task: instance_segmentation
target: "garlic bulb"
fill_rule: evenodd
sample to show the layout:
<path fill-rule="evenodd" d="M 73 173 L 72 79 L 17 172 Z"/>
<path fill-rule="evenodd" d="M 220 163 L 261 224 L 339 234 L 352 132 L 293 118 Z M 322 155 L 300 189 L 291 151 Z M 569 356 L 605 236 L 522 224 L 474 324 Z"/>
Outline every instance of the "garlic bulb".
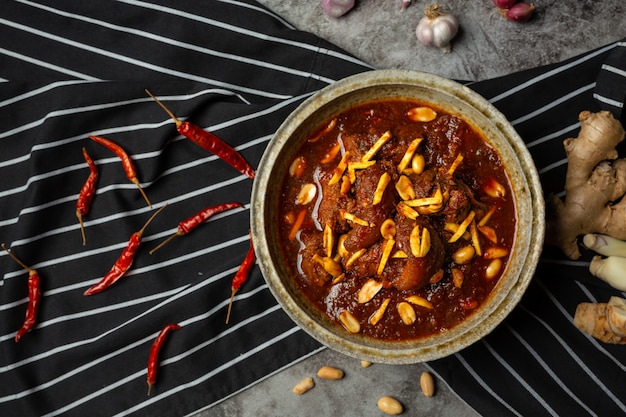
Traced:
<path fill-rule="evenodd" d="M 458 32 L 459 26 L 458 20 L 454 15 L 448 14 L 443 12 L 438 4 L 435 3 L 428 6 L 424 12 L 424 16 L 417 25 L 416 31 L 416 35 L 419 41 L 425 45 L 432 46 L 439 48 L 446 53 L 451 51 L 451 42 Z"/>

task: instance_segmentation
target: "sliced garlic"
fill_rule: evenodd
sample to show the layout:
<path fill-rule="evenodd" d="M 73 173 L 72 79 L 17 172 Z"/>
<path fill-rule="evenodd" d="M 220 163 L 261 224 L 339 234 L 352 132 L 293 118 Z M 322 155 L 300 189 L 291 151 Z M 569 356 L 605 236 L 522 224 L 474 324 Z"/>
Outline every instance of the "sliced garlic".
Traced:
<path fill-rule="evenodd" d="M 422 142 L 423 138 L 417 138 L 412 141 L 407 148 L 403 157 L 398 165 L 397 169 L 399 174 L 405 171 L 412 159 L 417 149 L 421 142 Z"/>
<path fill-rule="evenodd" d="M 390 140 L 392 136 L 390 131 L 387 131 L 377 140 L 361 159 L 362 163 L 371 160 L 374 156 L 380 149 L 382 146 Z"/>
<path fill-rule="evenodd" d="M 390 298 L 386 298 L 382 303 L 380 307 L 370 316 L 369 320 L 368 320 L 371 325 L 376 325 L 382 318 L 390 302 Z"/>

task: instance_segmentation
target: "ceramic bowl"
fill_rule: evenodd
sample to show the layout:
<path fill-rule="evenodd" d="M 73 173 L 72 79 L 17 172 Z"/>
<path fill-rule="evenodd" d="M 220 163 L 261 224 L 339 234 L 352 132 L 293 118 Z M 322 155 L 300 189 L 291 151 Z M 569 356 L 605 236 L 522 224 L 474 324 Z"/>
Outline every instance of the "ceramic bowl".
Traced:
<path fill-rule="evenodd" d="M 537 171 L 526 146 L 506 118 L 490 103 L 472 90 L 456 82 L 427 73 L 403 70 L 376 70 L 349 77 L 326 87 L 305 101 L 292 112 L 275 133 L 261 160 L 253 186 L 251 201 L 251 221 L 252 237 L 261 271 L 274 297 L 293 321 L 314 338 L 331 349 L 353 357 L 379 363 L 402 364 L 430 361 L 450 355 L 481 339 L 503 321 L 520 300 L 533 276 L 543 244 L 545 229 L 544 201 Z M 277 210 L 280 203 L 279 185 L 286 174 L 290 162 L 311 131 L 325 121 L 352 106 L 384 98 L 406 98 L 428 103 L 461 117 L 479 131 L 498 152 L 504 162 L 512 184 L 517 217 L 516 236 L 508 264 L 499 282 L 483 305 L 473 314 L 447 332 L 416 340 L 396 342 L 379 340 L 348 332 L 310 304 L 297 287 L 281 257 L 281 250 L 277 232 Z"/>

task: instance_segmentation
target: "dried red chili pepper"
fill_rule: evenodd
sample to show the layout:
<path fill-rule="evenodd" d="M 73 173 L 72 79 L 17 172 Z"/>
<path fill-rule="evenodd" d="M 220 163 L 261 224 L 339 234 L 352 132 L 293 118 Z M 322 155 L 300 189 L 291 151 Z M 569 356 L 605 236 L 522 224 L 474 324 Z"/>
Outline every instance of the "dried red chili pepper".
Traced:
<path fill-rule="evenodd" d="M 15 261 L 26 270 L 29 272 L 28 285 L 28 296 L 29 300 L 25 316 L 25 319 L 21 328 L 17 332 L 15 338 L 15 342 L 19 342 L 22 336 L 34 327 L 38 309 L 41 298 L 40 279 L 38 273 L 35 269 L 31 268 L 26 265 L 11 252 L 7 248 L 3 242 L 2 247 L 8 254 Z"/>
<path fill-rule="evenodd" d="M 148 395 L 150 395 L 151 388 L 156 382 L 157 371 L 158 365 L 158 356 L 161 348 L 167 336 L 171 331 L 180 329 L 182 326 L 175 324 L 168 324 L 163 327 L 152 344 L 149 356 L 147 367 L 147 373 Z"/>
<path fill-rule="evenodd" d="M 233 300 L 235 295 L 241 287 L 246 281 L 253 266 L 255 265 L 256 257 L 251 237 L 250 235 L 250 246 L 247 254 L 244 260 L 240 266 L 232 281 L 231 288 L 231 295 L 228 308 L 226 320 L 226 324 L 228 324 L 232 306 Z"/>
<path fill-rule="evenodd" d="M 95 186 L 99 175 L 97 167 L 92 159 L 88 154 L 85 148 L 83 146 L 82 150 L 84 158 L 87 163 L 90 170 L 90 174 L 81 189 L 76 204 L 76 215 L 79 221 L 82 235 L 83 245 L 86 245 L 86 239 L 83 222 L 83 217 L 88 213 L 96 190 Z"/>
<path fill-rule="evenodd" d="M 146 93 L 156 101 L 167 113 L 175 122 L 178 132 L 192 141 L 204 149 L 214 154 L 248 177 L 254 180 L 255 174 L 254 170 L 241 154 L 213 133 L 207 131 L 196 125 L 186 121 L 181 121 L 159 100 L 146 89 Z"/>
<path fill-rule="evenodd" d="M 84 292 L 85 296 L 98 293 L 108 288 L 121 278 L 129 269 L 133 262 L 137 250 L 141 242 L 144 231 L 150 223 L 167 205 L 167 204 L 158 210 L 150 217 L 139 231 L 132 234 L 126 247 L 109 272 L 98 282 Z"/>
<path fill-rule="evenodd" d="M 137 186 L 141 194 L 150 208 L 153 208 L 146 194 L 141 186 L 137 177 L 135 166 L 125 150 L 118 144 L 106 138 L 92 135 L 93 136 L 89 136 L 92 140 L 104 146 L 115 153 L 120 159 L 125 172 L 129 180 Z"/>
<path fill-rule="evenodd" d="M 148 253 L 152 254 L 178 236 L 182 236 L 187 234 L 211 217 L 222 212 L 238 207 L 243 207 L 242 203 L 234 202 L 229 202 L 205 208 L 192 216 L 182 221 L 178 225 L 177 232 L 173 234 L 166 239 Z"/>

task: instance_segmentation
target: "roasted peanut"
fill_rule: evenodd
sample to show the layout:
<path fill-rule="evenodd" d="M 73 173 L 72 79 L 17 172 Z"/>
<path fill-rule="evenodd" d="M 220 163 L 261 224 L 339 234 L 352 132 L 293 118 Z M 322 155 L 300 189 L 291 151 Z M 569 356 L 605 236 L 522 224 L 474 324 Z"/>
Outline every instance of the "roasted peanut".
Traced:
<path fill-rule="evenodd" d="M 397 310 L 404 324 L 409 325 L 413 324 L 416 320 L 416 314 L 414 309 L 409 303 L 405 302 L 400 302 L 397 306 Z"/>
<path fill-rule="evenodd" d="M 463 265 L 469 263 L 473 258 L 475 254 L 475 250 L 473 246 L 468 245 L 459 249 L 452 254 L 452 260 L 458 265 Z"/>
<path fill-rule="evenodd" d="M 371 366 L 372 364 L 372 362 L 363 360 L 361 361 L 361 365 L 363 368 L 367 368 Z"/>
<path fill-rule="evenodd" d="M 314 199 L 317 194 L 317 188 L 315 184 L 307 183 L 309 184 L 304 184 L 300 190 L 296 199 L 296 203 L 302 206 L 309 204 Z"/>
<path fill-rule="evenodd" d="M 429 283 L 433 284 L 438 282 L 442 279 L 444 275 L 444 271 L 443 269 L 439 269 L 438 271 L 429 278 Z"/>
<path fill-rule="evenodd" d="M 495 247 L 490 247 L 485 250 L 485 252 L 484 257 L 488 259 L 502 258 L 508 255 L 508 249 L 501 247 L 493 246 Z"/>
<path fill-rule="evenodd" d="M 412 183 L 408 177 L 404 175 L 401 175 L 395 185 L 395 187 L 400 197 L 404 200 L 412 200 L 416 198 L 415 190 Z"/>
<path fill-rule="evenodd" d="M 435 392 L 435 382 L 433 376 L 429 372 L 423 371 L 420 377 L 420 386 L 423 393 L 426 397 L 432 397 Z"/>
<path fill-rule="evenodd" d="M 380 228 L 380 232 L 382 237 L 386 239 L 391 239 L 395 237 L 396 233 L 396 226 L 395 222 L 391 219 L 387 219 L 381 224 Z"/>
<path fill-rule="evenodd" d="M 324 164 L 328 163 L 334 160 L 338 154 L 341 148 L 341 143 L 337 142 L 328 150 L 328 151 L 320 161 L 323 165 Z"/>
<path fill-rule="evenodd" d="M 452 268 L 451 271 L 453 281 L 454 285 L 458 288 L 461 288 L 464 280 L 464 274 L 461 270 L 456 268 Z"/>
<path fill-rule="evenodd" d="M 406 300 L 412 304 L 421 306 L 429 309 L 433 309 L 434 308 L 431 302 L 430 302 L 426 299 L 420 296 L 417 295 L 413 295 L 406 298 Z"/>
<path fill-rule="evenodd" d="M 348 310 L 344 310 L 340 313 L 339 318 L 345 329 L 351 333 L 356 334 L 360 332 L 360 324 L 358 320 Z"/>
<path fill-rule="evenodd" d="M 330 380 L 338 380 L 344 378 L 344 371 L 340 369 L 334 367 L 328 366 L 323 366 L 318 370 L 317 375 L 320 378 Z"/>
<path fill-rule="evenodd" d="M 373 279 L 370 279 L 362 286 L 357 295 L 357 299 L 360 304 L 366 303 L 373 299 L 375 295 L 379 292 L 383 285 L 382 283 Z"/>
<path fill-rule="evenodd" d="M 485 277 L 488 279 L 492 279 L 496 277 L 499 273 L 501 269 L 502 265 L 502 263 L 501 258 L 494 258 L 487 267 L 485 271 Z"/>
<path fill-rule="evenodd" d="M 426 164 L 424 156 L 421 154 L 417 154 L 415 155 L 414 155 L 411 161 L 411 168 L 413 173 L 416 174 L 420 174 L 424 171 Z"/>
<path fill-rule="evenodd" d="M 384 413 L 390 415 L 398 415 L 403 413 L 404 409 L 402 404 L 396 399 L 390 396 L 384 396 L 378 399 L 377 405 L 380 410 Z"/>
<path fill-rule="evenodd" d="M 407 114 L 410 120 L 418 122 L 428 122 L 434 120 L 438 114 L 434 110 L 428 107 L 416 107 L 409 110 Z"/>
<path fill-rule="evenodd" d="M 293 160 L 289 168 L 289 172 L 290 176 L 297 178 L 300 178 L 306 168 L 306 161 L 304 157 L 300 156 Z"/>
<path fill-rule="evenodd" d="M 313 378 L 309 377 L 305 378 L 299 382 L 293 387 L 292 392 L 298 395 L 301 395 L 305 393 L 314 387 L 315 384 Z"/>
<path fill-rule="evenodd" d="M 483 187 L 484 192 L 490 196 L 496 198 L 500 198 L 506 196 L 506 191 L 505 187 L 492 177 L 486 181 Z"/>

